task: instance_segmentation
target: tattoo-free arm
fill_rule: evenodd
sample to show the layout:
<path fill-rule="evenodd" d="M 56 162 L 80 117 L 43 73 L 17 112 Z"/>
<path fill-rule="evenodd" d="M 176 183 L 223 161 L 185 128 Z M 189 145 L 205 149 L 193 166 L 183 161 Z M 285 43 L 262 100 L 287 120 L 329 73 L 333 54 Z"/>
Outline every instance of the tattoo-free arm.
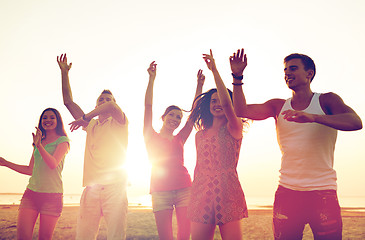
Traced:
<path fill-rule="evenodd" d="M 230 131 L 232 135 L 236 138 L 240 138 L 242 135 L 242 130 L 243 124 L 240 118 L 238 118 L 234 110 L 232 102 L 230 96 L 226 87 L 223 82 L 219 73 L 216 67 L 214 58 L 213 57 L 212 51 L 210 49 L 210 54 L 203 54 L 203 59 L 204 59 L 206 63 L 208 68 L 212 71 L 217 89 L 217 91 L 220 101 L 220 103 L 223 109 L 225 114 L 228 121 L 228 128 L 233 131 Z"/>
<path fill-rule="evenodd" d="M 153 130 L 152 121 L 152 114 L 153 94 L 154 82 L 156 77 L 156 73 L 157 67 L 156 69 L 157 64 L 155 64 L 155 61 L 153 61 L 147 70 L 149 74 L 149 79 L 145 95 L 145 105 L 144 122 L 144 126 L 143 131 L 145 139 Z"/>
<path fill-rule="evenodd" d="M 9 168 L 10 169 L 22 174 L 28 175 L 32 175 L 34 163 L 34 158 L 32 153 L 32 155 L 29 164 L 30 165 L 19 165 L 8 161 L 1 157 L 0 158 L 0 166 L 4 166 Z M 34 151 L 33 152 L 34 154 Z"/>
<path fill-rule="evenodd" d="M 61 54 L 60 58 L 57 55 L 57 61 L 61 71 L 62 87 L 62 92 L 64 104 L 67 108 L 75 120 L 80 118 L 82 117 L 84 113 L 83 111 L 73 100 L 71 89 L 69 81 L 69 71 L 72 67 L 72 63 L 68 64 L 67 62 L 67 58 L 66 54 Z"/>
<path fill-rule="evenodd" d="M 200 68 L 197 75 L 197 84 L 194 99 L 193 98 L 193 103 L 194 105 L 194 100 L 202 93 L 202 89 L 205 81 L 205 75 L 204 75 L 202 70 Z M 183 128 L 180 131 L 178 135 L 180 135 L 183 142 L 185 142 L 189 136 L 193 128 L 193 124 L 195 124 L 190 120 L 188 119 L 185 124 Z"/>
<path fill-rule="evenodd" d="M 55 169 L 59 164 L 64 157 L 68 152 L 69 148 L 69 143 L 67 142 L 63 142 L 58 145 L 55 151 L 52 155 L 46 151 L 43 145 L 41 144 L 38 145 L 37 148 L 43 160 L 48 166 L 51 169 Z"/>
<path fill-rule="evenodd" d="M 352 131 L 362 129 L 362 122 L 360 118 L 353 109 L 346 105 L 343 101 L 337 94 L 331 93 L 322 94 L 319 99 L 322 108 L 326 115 L 322 115 L 306 113 L 301 111 L 289 110 L 283 112 L 283 116 L 285 120 L 301 123 L 308 123 L 313 122 L 321 124 L 338 130 L 347 131 Z"/>

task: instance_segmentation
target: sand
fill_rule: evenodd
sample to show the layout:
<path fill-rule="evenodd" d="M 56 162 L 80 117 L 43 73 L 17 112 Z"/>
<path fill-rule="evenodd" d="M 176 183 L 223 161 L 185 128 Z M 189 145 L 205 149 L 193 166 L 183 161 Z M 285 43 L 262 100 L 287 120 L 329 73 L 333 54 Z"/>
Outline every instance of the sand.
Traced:
<path fill-rule="evenodd" d="M 153 214 L 151 209 L 140 207 L 130 207 L 128 214 L 128 219 L 127 240 L 143 240 L 158 239 L 158 236 Z M 272 208 L 257 210 L 249 210 L 249 218 L 243 220 L 243 224 L 244 234 L 243 239 L 273 239 L 272 232 Z M 342 210 L 343 222 L 343 239 L 365 239 L 365 209 L 353 209 L 345 208 Z M 54 235 L 54 239 L 74 239 L 78 212 L 78 206 L 65 206 L 61 217 L 56 227 Z M 16 239 L 16 231 L 17 205 L 0 205 L 0 239 Z M 97 240 L 106 239 L 106 228 L 105 223 L 102 219 Z M 303 239 L 314 239 L 309 227 L 306 226 Z M 38 239 L 38 221 L 35 227 L 33 239 Z M 215 239 L 220 239 L 218 227 L 216 229 Z M 176 222 L 174 222 L 174 231 L 176 234 Z"/>

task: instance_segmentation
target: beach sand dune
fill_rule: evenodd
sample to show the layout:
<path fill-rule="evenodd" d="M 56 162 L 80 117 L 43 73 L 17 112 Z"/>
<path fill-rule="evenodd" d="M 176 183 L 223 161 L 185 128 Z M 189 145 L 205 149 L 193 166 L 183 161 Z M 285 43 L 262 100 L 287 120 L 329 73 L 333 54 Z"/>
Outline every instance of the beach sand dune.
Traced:
<path fill-rule="evenodd" d="M 130 207 L 128 214 L 128 219 L 127 240 L 157 240 L 158 236 L 153 214 L 151 209 L 140 207 Z M 243 239 L 258 239 L 262 240 L 269 239 L 273 239 L 272 228 L 272 209 L 249 210 L 249 218 L 243 220 L 243 224 L 244 234 Z M 365 213 L 363 208 L 362 211 L 354 209 L 342 209 L 343 223 L 343 239 L 365 239 Z M 78 212 L 78 206 L 65 206 L 61 217 L 55 230 L 54 239 L 74 239 Z M 16 231 L 17 205 L 4 205 L 0 207 L 0 239 L 16 239 Z M 106 225 L 102 219 L 98 236 L 98 240 L 106 239 Z M 314 239 L 309 227 L 310 226 L 306 226 L 303 239 Z M 38 239 L 38 221 L 35 227 L 33 239 Z M 218 227 L 216 229 L 215 239 L 220 239 Z M 176 235 L 176 221 L 174 221 L 174 231 Z"/>

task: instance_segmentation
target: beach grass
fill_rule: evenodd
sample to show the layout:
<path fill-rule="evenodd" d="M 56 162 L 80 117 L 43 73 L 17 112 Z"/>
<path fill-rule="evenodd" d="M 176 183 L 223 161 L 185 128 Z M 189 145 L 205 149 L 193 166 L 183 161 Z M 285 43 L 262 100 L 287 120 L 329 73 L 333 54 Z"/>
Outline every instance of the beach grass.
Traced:
<path fill-rule="evenodd" d="M 153 214 L 151 208 L 139 207 L 130 207 L 128 214 L 127 240 L 157 240 L 158 236 Z M 249 210 L 249 218 L 242 220 L 243 234 L 243 239 L 273 239 L 272 226 L 272 208 L 267 209 Z M 343 226 L 343 239 L 365 239 L 365 209 L 358 209 L 342 208 Z M 56 227 L 53 239 L 74 239 L 75 235 L 78 211 L 79 206 L 65 206 L 62 214 Z M 16 224 L 18 205 L 0 205 L 0 239 L 16 239 Z M 102 219 L 97 239 L 99 240 L 106 239 L 106 225 Z M 309 227 L 310 226 L 306 226 L 303 239 L 314 239 Z M 38 239 L 38 221 L 34 229 L 33 239 Z M 220 239 L 219 229 L 216 227 L 215 239 Z M 176 235 L 176 221 L 174 216 L 174 232 Z"/>

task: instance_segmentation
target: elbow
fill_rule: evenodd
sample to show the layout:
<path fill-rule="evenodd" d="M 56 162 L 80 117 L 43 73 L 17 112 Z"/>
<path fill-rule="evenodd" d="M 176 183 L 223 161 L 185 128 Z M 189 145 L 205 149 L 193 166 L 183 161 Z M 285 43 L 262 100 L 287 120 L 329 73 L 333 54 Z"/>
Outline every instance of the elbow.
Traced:
<path fill-rule="evenodd" d="M 246 117 L 245 112 L 246 112 L 246 108 L 240 107 L 234 107 L 234 110 L 237 117 L 241 117 L 245 118 Z"/>
<path fill-rule="evenodd" d="M 53 161 L 48 162 L 47 164 L 50 169 L 53 170 L 57 168 L 60 161 L 58 163 L 58 159 L 54 158 Z"/>
<path fill-rule="evenodd" d="M 121 111 L 120 107 L 118 106 L 116 102 L 112 101 L 105 103 L 106 107 L 109 109 L 111 110 L 109 111 Z"/>
<path fill-rule="evenodd" d="M 56 169 L 58 165 L 52 164 L 48 166 L 50 167 L 49 168 L 52 170 Z"/>
<path fill-rule="evenodd" d="M 354 127 L 354 130 L 361 130 L 363 127 L 361 119 Z"/>
<path fill-rule="evenodd" d="M 360 130 L 363 128 L 362 122 L 361 118 L 357 116 L 353 124 L 352 125 L 352 129 L 353 131 Z"/>
<path fill-rule="evenodd" d="M 350 124 L 345 127 L 341 129 L 337 129 L 339 130 L 346 131 L 354 131 L 361 130 L 363 128 L 361 120 L 359 121 L 358 121 L 352 124 Z"/>

